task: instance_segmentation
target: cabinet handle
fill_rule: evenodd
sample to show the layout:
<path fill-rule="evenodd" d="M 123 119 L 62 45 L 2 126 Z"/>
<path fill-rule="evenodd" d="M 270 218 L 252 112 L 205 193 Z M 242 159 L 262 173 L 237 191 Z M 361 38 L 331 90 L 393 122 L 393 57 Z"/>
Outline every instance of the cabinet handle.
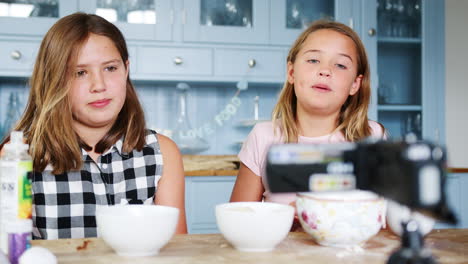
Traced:
<path fill-rule="evenodd" d="M 256 64 L 256 60 L 254 59 L 249 59 L 248 64 L 249 68 L 254 68 Z"/>
<path fill-rule="evenodd" d="M 16 60 L 20 60 L 22 56 L 21 52 L 17 50 L 13 50 L 15 51 L 12 51 L 10 55 L 12 59 Z"/>
<path fill-rule="evenodd" d="M 371 27 L 368 31 L 368 35 L 371 36 L 375 36 L 376 34 L 376 29 L 372 28 Z"/>
<path fill-rule="evenodd" d="M 183 59 L 180 57 L 175 57 L 173 61 L 175 65 L 179 65 L 183 64 Z"/>

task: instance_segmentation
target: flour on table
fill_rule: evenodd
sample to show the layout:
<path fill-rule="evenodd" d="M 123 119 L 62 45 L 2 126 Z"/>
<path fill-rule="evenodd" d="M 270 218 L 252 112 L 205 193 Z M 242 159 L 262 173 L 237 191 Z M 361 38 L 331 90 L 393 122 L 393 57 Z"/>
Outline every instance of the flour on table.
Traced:
<path fill-rule="evenodd" d="M 336 252 L 336 257 L 341 258 L 347 257 L 353 255 L 359 254 L 364 252 L 365 251 L 362 247 L 357 245 L 352 245 L 354 246 L 350 246 L 343 248 L 345 249 L 341 251 L 337 253 Z"/>

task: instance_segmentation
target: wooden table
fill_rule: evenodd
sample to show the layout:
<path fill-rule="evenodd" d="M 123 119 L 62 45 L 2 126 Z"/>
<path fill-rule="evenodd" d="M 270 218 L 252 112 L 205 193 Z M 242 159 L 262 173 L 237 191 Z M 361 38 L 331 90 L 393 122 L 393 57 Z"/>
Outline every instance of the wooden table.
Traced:
<path fill-rule="evenodd" d="M 135 264 L 140 263 L 172 263 L 176 264 L 195 263 L 266 263 L 270 264 L 317 263 L 357 263 L 361 264 L 370 263 L 385 263 L 390 253 L 399 247 L 399 238 L 387 231 L 383 230 L 367 242 L 362 248 L 354 249 L 343 249 L 319 246 L 305 233 L 293 232 L 272 252 L 262 253 L 248 253 L 235 250 L 220 234 L 198 235 L 177 235 L 160 251 L 159 255 L 151 257 L 135 257 L 131 258 L 118 256 L 104 241 L 98 238 L 84 239 L 73 239 L 42 241 L 33 241 L 32 245 L 45 247 L 52 251 L 57 257 L 60 264 L 65 263 L 110 263 L 114 264 L 127 263 Z M 426 246 L 430 248 L 438 263 L 468 263 L 468 229 L 445 229 L 432 231 L 425 240 Z"/>

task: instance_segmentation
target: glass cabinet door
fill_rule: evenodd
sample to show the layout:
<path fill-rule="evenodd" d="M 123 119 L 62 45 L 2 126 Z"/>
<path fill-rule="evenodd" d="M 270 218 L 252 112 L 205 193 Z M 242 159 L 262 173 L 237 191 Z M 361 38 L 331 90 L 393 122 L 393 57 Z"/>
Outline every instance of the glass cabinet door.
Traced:
<path fill-rule="evenodd" d="M 268 42 L 268 29 L 269 7 L 268 0 L 184 0 L 184 7 L 185 21 L 183 21 L 184 33 L 184 40 L 198 42 L 213 42 L 264 44 Z"/>
<path fill-rule="evenodd" d="M 77 2 L 74 0 L 0 0 L 0 34 L 17 35 L 30 35 L 43 36 L 58 18 L 73 12 L 77 10 Z"/>
<path fill-rule="evenodd" d="M 172 12 L 172 0 L 134 0 L 130 1 L 112 0 L 79 0 L 79 10 L 89 13 L 94 13 L 117 25 L 127 39 L 150 40 L 166 40 L 168 41 L 172 39 Z"/>
<path fill-rule="evenodd" d="M 378 70 L 377 103 L 378 118 L 388 130 L 391 138 L 403 138 L 410 133 L 415 134 L 418 138 L 422 138 L 422 123 L 423 119 L 422 106 L 422 63 L 421 13 L 422 9 L 421 0 L 377 0 L 377 66 Z"/>
<path fill-rule="evenodd" d="M 353 26 L 352 19 L 353 16 L 352 11 L 353 1 L 345 0 L 333 0 L 335 1 L 327 0 L 271 0 L 270 33 L 270 41 L 272 44 L 287 45 L 291 45 L 303 30 L 314 21 L 320 19 L 327 19 L 339 21 L 348 25 Z"/>
<path fill-rule="evenodd" d="M 366 46 L 371 67 L 372 92 L 372 103 L 369 115 L 372 119 L 376 119 L 384 125 L 388 131 L 390 138 L 401 139 L 411 132 L 419 139 L 439 141 L 444 138 L 444 80 L 445 76 L 444 53 L 444 2 L 437 0 L 377 0 L 373 1 L 360 0 L 363 7 L 361 36 Z"/>

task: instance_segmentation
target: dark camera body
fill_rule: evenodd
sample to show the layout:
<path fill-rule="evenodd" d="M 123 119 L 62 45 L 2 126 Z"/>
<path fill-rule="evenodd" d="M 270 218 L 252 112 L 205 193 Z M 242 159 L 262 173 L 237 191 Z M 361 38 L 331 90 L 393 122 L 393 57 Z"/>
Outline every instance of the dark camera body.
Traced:
<path fill-rule="evenodd" d="M 417 210 L 448 222 L 455 222 L 455 217 L 447 208 L 444 188 L 446 175 L 446 155 L 444 149 L 428 142 L 422 141 L 409 143 L 404 141 L 379 141 L 375 142 L 345 143 L 319 145 L 305 144 L 284 144 L 271 146 L 268 152 L 266 171 L 268 184 L 271 192 L 298 192 L 321 191 L 335 191 L 353 189 L 369 190 Z"/>

